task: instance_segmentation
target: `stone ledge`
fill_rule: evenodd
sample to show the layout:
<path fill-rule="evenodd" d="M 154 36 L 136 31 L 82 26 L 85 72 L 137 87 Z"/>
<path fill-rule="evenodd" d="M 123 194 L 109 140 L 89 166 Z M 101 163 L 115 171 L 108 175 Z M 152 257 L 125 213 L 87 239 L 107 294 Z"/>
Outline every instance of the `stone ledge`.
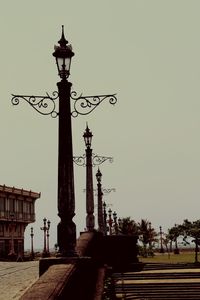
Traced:
<path fill-rule="evenodd" d="M 58 265 L 54 265 L 49 267 L 48 272 L 46 272 L 30 287 L 20 299 L 21 300 L 47 300 L 58 299 L 59 295 L 61 294 L 67 283 L 73 275 L 76 269 L 76 267 L 72 264 L 60 264 Z"/>

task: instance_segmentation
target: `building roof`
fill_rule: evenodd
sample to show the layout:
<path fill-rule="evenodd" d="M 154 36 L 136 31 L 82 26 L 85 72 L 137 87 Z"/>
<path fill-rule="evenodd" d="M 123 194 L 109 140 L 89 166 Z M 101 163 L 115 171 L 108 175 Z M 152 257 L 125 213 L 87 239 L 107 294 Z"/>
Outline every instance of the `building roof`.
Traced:
<path fill-rule="evenodd" d="M 13 186 L 14 187 L 9 187 L 5 185 L 0 185 L 0 191 L 14 194 L 19 195 L 26 196 L 37 199 L 38 198 L 40 198 L 41 194 L 41 193 L 34 192 L 30 190 L 29 191 L 27 190 L 16 188 Z"/>

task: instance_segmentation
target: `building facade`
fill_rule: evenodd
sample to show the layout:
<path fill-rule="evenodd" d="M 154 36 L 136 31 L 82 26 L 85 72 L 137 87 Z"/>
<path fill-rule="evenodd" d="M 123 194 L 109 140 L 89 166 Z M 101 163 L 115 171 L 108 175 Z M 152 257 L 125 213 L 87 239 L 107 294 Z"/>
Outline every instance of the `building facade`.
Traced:
<path fill-rule="evenodd" d="M 0 258 L 19 257 L 23 257 L 24 253 L 24 234 L 26 226 L 30 223 L 35 222 L 35 203 L 36 199 L 40 198 L 40 193 L 20 189 L 13 187 L 9 187 L 4 185 L 0 185 Z"/>

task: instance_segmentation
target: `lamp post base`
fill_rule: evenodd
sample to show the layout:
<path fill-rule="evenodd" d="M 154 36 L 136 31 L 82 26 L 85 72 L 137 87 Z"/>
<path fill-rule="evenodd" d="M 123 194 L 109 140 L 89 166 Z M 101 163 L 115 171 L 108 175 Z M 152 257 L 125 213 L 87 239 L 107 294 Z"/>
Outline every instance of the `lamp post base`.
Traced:
<path fill-rule="evenodd" d="M 57 256 L 60 257 L 76 257 L 78 256 L 75 249 L 76 245 L 76 226 L 74 222 L 73 221 L 65 222 L 67 221 L 63 222 L 62 221 L 58 224 L 57 229 L 58 244 L 59 250 Z"/>

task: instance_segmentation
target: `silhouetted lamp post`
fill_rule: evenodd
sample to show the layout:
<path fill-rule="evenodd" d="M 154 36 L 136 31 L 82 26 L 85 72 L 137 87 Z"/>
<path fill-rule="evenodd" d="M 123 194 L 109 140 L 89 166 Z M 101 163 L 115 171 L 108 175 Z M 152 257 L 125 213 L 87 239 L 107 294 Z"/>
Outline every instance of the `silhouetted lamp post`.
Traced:
<path fill-rule="evenodd" d="M 10 251 L 8 255 L 10 258 L 14 258 L 16 255 L 14 247 L 14 231 L 15 227 L 14 220 L 15 214 L 13 213 L 11 213 L 10 216 L 11 221 L 10 226 L 11 239 L 10 244 Z"/>
<path fill-rule="evenodd" d="M 112 235 L 112 226 L 113 222 L 112 215 L 112 211 L 110 208 L 108 211 L 108 217 L 109 231 L 109 235 Z"/>
<path fill-rule="evenodd" d="M 31 257 L 33 260 L 35 256 L 34 252 L 33 241 L 34 234 L 33 231 L 33 227 L 31 227 L 31 231 L 30 235 L 31 239 Z"/>
<path fill-rule="evenodd" d="M 50 226 L 50 221 L 46 221 L 48 220 L 45 218 L 43 220 L 43 227 L 39 228 L 44 231 L 44 247 L 43 251 L 42 256 L 45 257 L 49 256 L 49 246 L 48 233 Z"/>
<path fill-rule="evenodd" d="M 88 127 L 88 124 L 83 135 L 85 143 L 86 149 L 85 148 L 86 156 L 86 214 L 87 212 L 86 219 L 86 227 L 88 231 L 92 231 L 94 228 L 94 203 L 93 184 L 93 180 L 92 161 L 92 151 L 91 147 L 92 137 L 93 136 L 92 133 Z"/>
<path fill-rule="evenodd" d="M 160 231 L 160 253 L 164 253 L 163 243 L 163 239 L 162 234 L 163 236 L 162 227 L 162 226 L 159 227 Z"/>
<path fill-rule="evenodd" d="M 97 202 L 98 210 L 98 230 L 103 233 L 104 233 L 104 228 L 103 211 L 102 195 L 103 196 L 101 185 L 102 173 L 101 174 L 99 167 L 98 170 L 96 174 L 97 184 L 97 196 L 98 202 L 97 200 L 98 204 Z"/>
<path fill-rule="evenodd" d="M 106 208 L 106 204 L 104 200 L 103 205 L 103 225 L 104 231 L 103 229 L 104 235 L 107 235 L 107 217 Z"/>
<path fill-rule="evenodd" d="M 50 255 L 49 246 L 49 237 L 50 223 L 51 223 L 49 219 L 47 222 L 47 251 L 48 257 Z"/>
<path fill-rule="evenodd" d="M 65 257 L 70 257 L 77 256 L 75 249 L 76 241 L 76 226 L 73 220 L 75 213 L 74 179 L 73 158 L 72 135 L 71 116 L 76 117 L 79 115 L 86 115 L 93 111 L 100 103 L 106 99 L 109 99 L 109 103 L 114 105 L 117 100 L 115 94 L 107 95 L 83 96 L 84 95 L 77 96 L 76 92 L 71 90 L 72 84 L 67 80 L 70 74 L 71 59 L 74 55 L 71 45 L 69 45 L 64 35 L 64 26 L 62 26 L 62 33 L 61 38 L 58 42 L 60 46 L 55 46 L 55 50 L 53 54 L 56 60 L 58 71 L 61 81 L 57 83 L 58 91 L 53 92 L 51 97 L 47 92 L 45 96 L 23 95 L 16 95 L 12 94 L 12 105 L 18 105 L 21 99 L 25 101 L 38 112 L 43 115 L 49 115 L 54 118 L 58 117 L 58 216 L 61 218 L 57 228 L 57 238 L 59 250 L 59 255 Z M 70 99 L 73 100 L 73 110 L 71 111 Z M 57 102 L 57 97 L 60 100 Z M 59 109 L 56 108 L 59 104 Z"/>

